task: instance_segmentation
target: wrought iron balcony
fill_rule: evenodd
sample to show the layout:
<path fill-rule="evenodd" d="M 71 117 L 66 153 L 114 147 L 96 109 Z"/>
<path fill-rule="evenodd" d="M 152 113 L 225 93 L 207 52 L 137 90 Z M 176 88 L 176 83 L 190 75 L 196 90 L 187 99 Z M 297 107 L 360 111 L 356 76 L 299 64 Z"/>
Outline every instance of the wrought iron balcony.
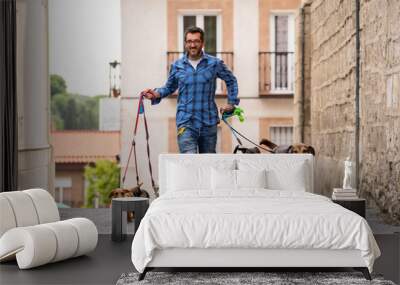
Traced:
<path fill-rule="evenodd" d="M 295 78 L 294 73 L 294 52 L 259 52 L 259 89 L 260 95 L 294 95 L 294 82 Z"/>

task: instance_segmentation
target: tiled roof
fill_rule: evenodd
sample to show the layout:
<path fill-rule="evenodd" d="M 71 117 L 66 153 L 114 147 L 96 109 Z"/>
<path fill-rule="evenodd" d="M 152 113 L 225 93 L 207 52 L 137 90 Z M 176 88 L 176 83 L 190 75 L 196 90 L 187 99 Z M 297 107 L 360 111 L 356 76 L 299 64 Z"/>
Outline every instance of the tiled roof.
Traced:
<path fill-rule="evenodd" d="M 120 131 L 91 131 L 81 130 L 77 131 L 69 130 L 67 131 L 51 131 L 51 143 L 53 147 L 54 159 L 56 163 L 85 163 L 94 162 L 100 159 L 104 159 L 116 161 L 116 157 L 120 152 Z"/>

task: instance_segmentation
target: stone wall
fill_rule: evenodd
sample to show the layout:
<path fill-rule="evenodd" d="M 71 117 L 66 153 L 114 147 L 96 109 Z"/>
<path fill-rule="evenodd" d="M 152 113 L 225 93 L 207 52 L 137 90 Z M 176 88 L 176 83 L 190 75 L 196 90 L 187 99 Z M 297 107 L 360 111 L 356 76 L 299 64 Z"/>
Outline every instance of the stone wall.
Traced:
<path fill-rule="evenodd" d="M 361 179 L 360 181 L 362 190 L 370 201 L 375 203 L 389 220 L 400 224 L 400 0 L 371 0 L 361 2 L 361 59 L 362 63 L 361 67 L 361 156 L 362 162 L 360 172 Z"/>
<path fill-rule="evenodd" d="M 298 17 L 297 27 L 305 20 L 305 38 L 306 43 L 304 76 L 305 82 L 305 142 L 310 134 L 310 142 L 316 149 L 316 188 L 319 193 L 330 196 L 333 187 L 342 186 L 343 170 L 343 162 L 348 155 L 355 163 L 355 88 L 356 76 L 355 69 L 356 57 L 355 0 L 315 0 L 303 2 L 305 19 Z M 377 206 L 390 223 L 400 223 L 400 69 L 400 0 L 361 0 L 361 9 L 360 13 L 361 25 L 360 140 L 360 196 L 367 198 L 370 206 Z M 296 84 L 297 109 L 301 110 L 301 74 L 298 74 Z M 300 112 L 295 120 L 295 134 L 301 134 L 301 124 L 296 124 L 302 116 Z M 297 65 L 302 62 L 301 53 L 297 52 Z M 302 35 L 297 37 L 298 51 Z M 311 108 L 306 108 L 309 99 Z"/>
<path fill-rule="evenodd" d="M 296 56 L 295 61 L 295 77 L 294 112 L 293 123 L 294 127 L 293 138 L 294 142 L 301 142 L 311 144 L 311 119 L 310 121 L 311 107 L 311 53 L 312 49 L 311 30 L 310 4 L 304 4 L 296 15 L 295 45 L 295 52 Z"/>

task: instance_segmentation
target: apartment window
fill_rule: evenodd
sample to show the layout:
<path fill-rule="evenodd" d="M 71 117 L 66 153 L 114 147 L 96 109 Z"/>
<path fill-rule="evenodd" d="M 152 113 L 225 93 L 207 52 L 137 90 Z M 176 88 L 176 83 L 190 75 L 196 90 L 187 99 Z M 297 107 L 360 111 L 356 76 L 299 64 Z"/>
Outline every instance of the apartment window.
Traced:
<path fill-rule="evenodd" d="M 270 140 L 276 144 L 279 145 L 288 145 L 292 144 L 293 140 L 293 127 L 291 126 L 271 126 L 269 131 L 270 135 Z"/>
<path fill-rule="evenodd" d="M 70 204 L 72 200 L 71 194 L 72 180 L 70 177 L 56 177 L 55 182 L 55 198 L 56 202 L 70 206 Z"/>
<path fill-rule="evenodd" d="M 167 73 L 168 74 L 170 65 L 183 56 L 185 51 L 184 34 L 186 29 L 191 26 L 196 26 L 204 30 L 205 34 L 204 37 L 205 43 L 204 50 L 206 53 L 216 57 L 224 61 L 228 68 L 233 71 L 233 51 L 224 51 L 222 33 L 222 19 L 221 10 L 217 9 L 209 9 L 205 10 L 178 10 L 177 25 L 177 50 L 167 52 L 167 64 L 168 68 Z M 218 78 L 216 81 L 216 94 L 227 95 L 227 90 L 226 85 L 224 81 Z"/>
<path fill-rule="evenodd" d="M 275 51 L 280 52 L 284 52 L 288 51 L 288 18 L 290 18 L 286 15 L 276 15 L 274 16 L 275 26 Z"/>
<path fill-rule="evenodd" d="M 288 26 L 288 15 L 275 15 L 275 52 L 276 52 L 274 65 L 275 67 L 275 88 L 283 88 L 287 89 L 288 87 Z"/>
<path fill-rule="evenodd" d="M 221 17 L 217 12 L 213 11 L 187 12 L 186 11 L 180 15 L 178 19 L 178 45 L 184 52 L 184 33 L 187 28 L 191 26 L 195 26 L 199 27 L 203 29 L 205 33 L 205 45 L 204 49 L 206 53 L 216 56 L 218 51 L 221 51 L 222 46 L 221 35 Z"/>
<path fill-rule="evenodd" d="M 294 15 L 286 12 L 277 12 L 271 14 L 270 21 L 270 32 L 271 74 L 271 92 L 283 92 L 294 93 L 294 48 L 295 44 L 294 25 Z"/>

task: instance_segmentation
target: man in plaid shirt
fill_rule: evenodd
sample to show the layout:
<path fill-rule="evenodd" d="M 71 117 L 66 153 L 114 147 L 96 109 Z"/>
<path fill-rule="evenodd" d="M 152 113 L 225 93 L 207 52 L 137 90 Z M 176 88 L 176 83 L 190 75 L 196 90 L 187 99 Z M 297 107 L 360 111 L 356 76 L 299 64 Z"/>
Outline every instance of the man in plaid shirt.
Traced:
<path fill-rule="evenodd" d="M 185 45 L 186 53 L 183 58 L 176 61 L 172 64 L 167 82 L 163 87 L 154 89 L 145 89 L 142 93 L 146 98 L 151 100 L 153 104 L 157 104 L 164 98 L 178 90 L 176 121 L 177 128 L 179 149 L 181 153 L 216 153 L 217 131 L 217 125 L 219 122 L 218 109 L 215 101 L 216 79 L 219 78 L 225 81 L 228 92 L 228 103 L 224 106 L 220 108 L 220 113 L 233 111 L 234 105 L 239 105 L 237 81 L 235 77 L 222 60 L 207 54 L 203 52 L 204 44 L 204 34 L 203 30 L 197 27 L 189 27 L 185 33 Z"/>

